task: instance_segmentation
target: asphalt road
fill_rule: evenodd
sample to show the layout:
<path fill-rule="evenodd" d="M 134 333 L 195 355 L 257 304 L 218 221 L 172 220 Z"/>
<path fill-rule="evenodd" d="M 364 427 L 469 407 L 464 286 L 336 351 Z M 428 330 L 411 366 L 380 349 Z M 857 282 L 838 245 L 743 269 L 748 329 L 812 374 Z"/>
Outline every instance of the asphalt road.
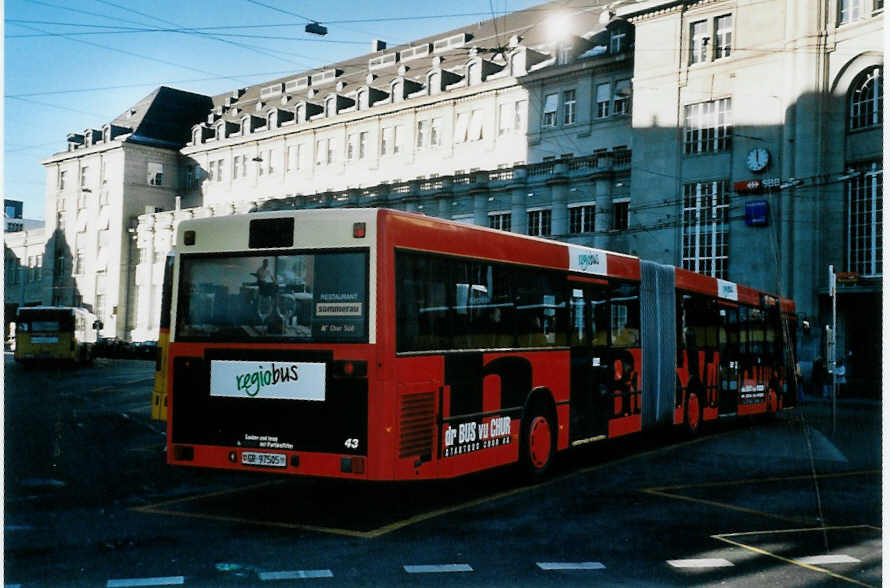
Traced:
<path fill-rule="evenodd" d="M 87 368 L 24 370 L 5 355 L 5 586 L 313 586 L 560 586 L 587 585 L 670 586 L 772 586 L 881 585 L 880 408 L 873 403 L 842 401 L 834 433 L 827 404 L 812 403 L 767 422 L 723 422 L 696 440 L 662 434 L 595 444 L 561 458 L 551 479 L 534 486 L 526 485 L 508 468 L 441 483 L 360 484 L 169 468 L 163 461 L 164 428 L 149 418 L 153 363 L 127 360 L 99 360 Z"/>

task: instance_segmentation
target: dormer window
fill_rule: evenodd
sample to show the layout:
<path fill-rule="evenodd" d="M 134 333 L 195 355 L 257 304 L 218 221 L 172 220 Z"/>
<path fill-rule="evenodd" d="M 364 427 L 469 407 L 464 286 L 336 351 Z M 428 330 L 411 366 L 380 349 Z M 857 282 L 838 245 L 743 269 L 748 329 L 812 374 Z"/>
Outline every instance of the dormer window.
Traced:
<path fill-rule="evenodd" d="M 368 91 L 362 89 L 357 92 L 357 97 L 356 95 L 357 101 L 358 109 L 361 110 L 367 109 L 369 107 L 368 98 Z"/>
<path fill-rule="evenodd" d="M 336 109 L 336 100 L 335 96 L 329 96 L 325 101 L 325 117 L 331 117 L 337 114 Z"/>
<path fill-rule="evenodd" d="M 250 132 L 250 128 L 249 124 L 250 118 L 248 117 L 243 117 L 240 122 L 240 131 L 242 136 L 246 135 Z"/>
<path fill-rule="evenodd" d="M 477 61 L 470 63 L 467 68 L 467 73 L 468 85 L 476 85 L 482 82 L 482 71 L 481 62 Z"/>
<path fill-rule="evenodd" d="M 441 71 L 434 71 L 429 74 L 427 86 L 431 95 L 439 94 L 441 90 L 442 83 L 441 85 L 442 76 Z"/>
<path fill-rule="evenodd" d="M 559 46 L 557 53 L 557 61 L 558 65 L 565 65 L 571 62 L 572 54 L 572 44 L 564 44 Z"/>
<path fill-rule="evenodd" d="M 216 126 L 215 131 L 216 137 L 217 139 L 221 139 L 225 138 L 225 124 L 226 123 L 222 122 Z"/>
<path fill-rule="evenodd" d="M 393 102 L 401 102 L 404 96 L 403 89 L 403 80 L 394 80 L 391 85 L 391 93 Z"/>
<path fill-rule="evenodd" d="M 627 35 L 625 31 L 613 31 L 610 35 L 610 41 L 609 50 L 610 54 L 617 54 L 626 49 L 626 39 Z"/>
<path fill-rule="evenodd" d="M 110 126 L 103 128 L 103 142 L 107 142 L 106 143 L 111 141 L 111 130 Z"/>
<path fill-rule="evenodd" d="M 303 104 L 298 104 L 295 109 L 295 118 L 297 123 L 305 122 L 305 108 Z"/>
<path fill-rule="evenodd" d="M 273 109 L 273 111 L 268 112 L 266 120 L 267 129 L 271 130 L 271 129 L 275 128 L 276 124 L 276 113 Z"/>
<path fill-rule="evenodd" d="M 201 143 L 201 127 L 197 127 L 193 129 L 192 136 L 192 142 L 195 146 Z"/>

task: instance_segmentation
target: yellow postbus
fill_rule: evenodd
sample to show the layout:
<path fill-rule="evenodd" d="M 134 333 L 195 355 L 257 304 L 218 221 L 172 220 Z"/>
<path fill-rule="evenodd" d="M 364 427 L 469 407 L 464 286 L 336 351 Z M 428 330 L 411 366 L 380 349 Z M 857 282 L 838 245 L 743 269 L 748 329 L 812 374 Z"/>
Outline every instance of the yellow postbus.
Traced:
<path fill-rule="evenodd" d="M 37 306 L 19 308 L 16 320 L 16 343 L 14 355 L 15 360 L 25 364 L 35 363 L 41 361 L 84 363 L 91 361 L 93 357 L 93 347 L 96 342 L 98 321 L 95 315 L 85 309 L 74 307 Z"/>

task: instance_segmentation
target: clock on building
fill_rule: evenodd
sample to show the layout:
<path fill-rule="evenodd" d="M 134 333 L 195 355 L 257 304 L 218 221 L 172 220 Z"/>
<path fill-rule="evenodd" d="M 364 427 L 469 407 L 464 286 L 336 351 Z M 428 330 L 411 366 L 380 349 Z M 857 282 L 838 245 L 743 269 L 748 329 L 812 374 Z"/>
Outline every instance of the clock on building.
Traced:
<path fill-rule="evenodd" d="M 764 170 L 768 165 L 770 158 L 770 154 L 767 149 L 760 147 L 755 147 L 749 151 L 745 159 L 748 169 L 754 172 L 759 172 Z"/>

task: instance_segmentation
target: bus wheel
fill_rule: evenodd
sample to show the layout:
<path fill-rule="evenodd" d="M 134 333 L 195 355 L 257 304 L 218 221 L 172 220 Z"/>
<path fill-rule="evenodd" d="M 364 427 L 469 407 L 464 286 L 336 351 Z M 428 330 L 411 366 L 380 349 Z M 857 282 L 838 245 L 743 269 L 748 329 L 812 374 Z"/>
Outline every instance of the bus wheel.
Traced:
<path fill-rule="evenodd" d="M 694 436 L 700 433 L 702 425 L 702 408 L 700 403 L 698 394 L 695 392 L 691 392 L 687 395 L 685 411 L 685 417 L 686 429 L 689 434 Z"/>
<path fill-rule="evenodd" d="M 552 464 L 555 452 L 555 441 L 554 428 L 551 420 L 539 409 L 533 411 L 530 418 L 524 424 L 522 442 L 522 452 L 525 468 L 532 480 L 536 481 L 541 479 L 547 474 Z"/>

